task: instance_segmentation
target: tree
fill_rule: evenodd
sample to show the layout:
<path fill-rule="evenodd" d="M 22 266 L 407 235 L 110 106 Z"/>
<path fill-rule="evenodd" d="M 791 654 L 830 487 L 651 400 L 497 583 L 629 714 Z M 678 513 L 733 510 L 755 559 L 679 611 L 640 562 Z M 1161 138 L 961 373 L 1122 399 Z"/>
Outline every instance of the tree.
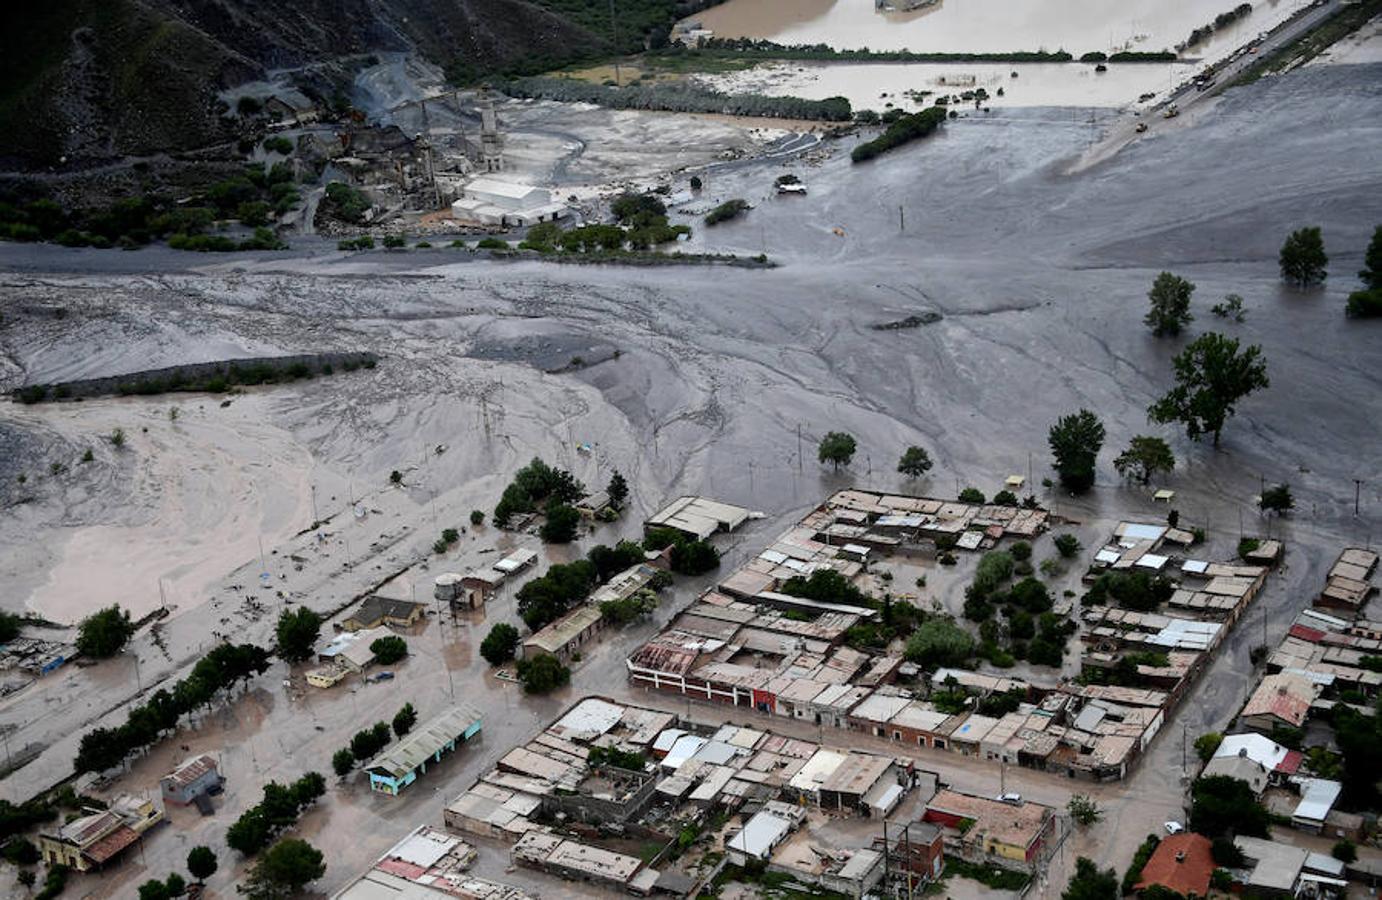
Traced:
<path fill-rule="evenodd" d="M 390 635 L 373 640 L 369 648 L 376 661 L 383 665 L 392 665 L 407 656 L 408 652 L 406 641 L 401 637 L 394 635 Z"/>
<path fill-rule="evenodd" d="M 1264 489 L 1259 499 L 1259 507 L 1264 511 L 1275 512 L 1279 515 L 1283 515 L 1288 511 L 1294 508 L 1294 499 L 1291 493 L 1289 484 L 1283 483 Z"/>
<path fill-rule="evenodd" d="M 138 894 L 139 900 L 167 900 L 170 896 L 163 881 L 155 879 L 150 879 L 138 887 Z"/>
<path fill-rule="evenodd" d="M 1189 310 L 1195 286 L 1192 282 L 1164 270 L 1156 277 L 1148 295 L 1150 308 L 1144 319 L 1144 324 L 1151 328 L 1155 336 L 1178 335 L 1184 326 L 1194 319 Z"/>
<path fill-rule="evenodd" d="M 218 861 L 216 855 L 208 846 L 198 846 L 189 851 L 186 862 L 188 871 L 199 883 L 203 883 L 218 870 Z"/>
<path fill-rule="evenodd" d="M 21 885 L 27 889 L 31 889 L 37 879 L 36 873 L 31 869 L 22 869 L 18 875 L 18 880 Z"/>
<path fill-rule="evenodd" d="M 483 523 L 485 514 L 482 510 L 476 509 L 471 511 L 469 519 L 472 526 L 477 527 Z"/>
<path fill-rule="evenodd" d="M 171 898 L 175 898 L 183 896 L 186 892 L 186 882 L 180 874 L 174 872 L 169 874 L 164 883 L 167 896 Z"/>
<path fill-rule="evenodd" d="M 279 656 L 289 662 L 298 662 L 311 658 L 319 633 L 322 616 L 304 606 L 294 610 L 285 609 L 280 615 L 276 629 Z"/>
<path fill-rule="evenodd" d="M 401 738 L 410 732 L 417 720 L 417 714 L 411 703 L 406 703 L 396 714 L 392 721 L 392 729 L 396 737 Z"/>
<path fill-rule="evenodd" d="M 1054 459 L 1054 466 L 1063 485 L 1075 493 L 1083 492 L 1093 485 L 1095 476 L 1095 463 L 1105 437 L 1105 430 L 1101 421 L 1088 409 L 1082 409 L 1078 412 L 1061 418 L 1050 429 L 1048 439 Z"/>
<path fill-rule="evenodd" d="M 671 569 L 680 574 L 691 576 L 699 575 L 717 568 L 720 562 L 719 550 L 706 541 L 696 540 L 679 542 L 673 545 L 670 561 Z"/>
<path fill-rule="evenodd" d="M 1067 559 L 1072 558 L 1076 555 L 1081 548 L 1081 544 L 1075 535 L 1067 533 L 1062 533 L 1053 539 L 1054 544 L 1060 556 Z"/>
<path fill-rule="evenodd" d="M 1213 839 L 1211 843 L 1211 857 L 1217 866 L 1228 868 L 1239 868 L 1243 866 L 1245 861 L 1243 852 L 1239 848 L 1231 836 L 1222 835 Z"/>
<path fill-rule="evenodd" d="M 1084 857 L 1078 857 L 1076 864 L 1076 870 L 1062 896 L 1062 900 L 1120 900 L 1121 894 L 1119 880 L 1113 868 L 1101 871 L 1093 861 Z"/>
<path fill-rule="evenodd" d="M 492 665 L 497 666 L 513 659 L 515 651 L 518 645 L 520 635 L 515 626 L 505 622 L 495 623 L 480 645 L 480 655 Z"/>
<path fill-rule="evenodd" d="M 1089 826 L 1100 820 L 1103 816 L 1103 812 L 1094 800 L 1087 795 L 1081 794 L 1076 794 L 1071 796 L 1067 806 L 1068 811 L 1073 821 L 1080 826 Z"/>
<path fill-rule="evenodd" d="M 836 473 L 842 465 L 848 466 L 857 448 L 855 438 L 848 433 L 831 431 L 827 433 L 820 441 L 818 447 L 818 461 L 822 463 L 831 463 Z"/>
<path fill-rule="evenodd" d="M 616 509 L 622 509 L 628 499 L 629 491 L 628 485 L 624 477 L 616 470 L 612 475 L 606 490 L 611 505 Z"/>
<path fill-rule="evenodd" d="M 517 665 L 517 674 L 526 692 L 535 694 L 546 693 L 569 683 L 571 671 L 555 657 L 549 654 L 540 654 L 530 659 L 520 659 Z"/>
<path fill-rule="evenodd" d="M 1325 251 L 1320 227 L 1299 228 L 1288 236 L 1281 249 L 1279 257 L 1281 276 L 1284 280 L 1298 287 L 1303 288 L 1321 284 L 1327 276 L 1328 257 Z"/>
<path fill-rule="evenodd" d="M 924 621 L 907 641 L 905 653 L 907 659 L 927 669 L 964 664 L 973 655 L 975 638 L 950 618 L 937 616 Z"/>
<path fill-rule="evenodd" d="M 1365 254 L 1364 267 L 1359 273 L 1359 277 L 1370 289 L 1377 290 L 1382 289 L 1382 225 L 1378 225 L 1375 229 Z"/>
<path fill-rule="evenodd" d="M 1225 296 L 1223 301 L 1211 307 L 1211 311 L 1216 317 L 1230 319 L 1239 323 L 1245 321 L 1244 301 L 1241 295 L 1230 293 Z"/>
<path fill-rule="evenodd" d="M 1145 486 L 1156 473 L 1162 471 L 1169 472 L 1173 470 L 1175 463 L 1174 454 L 1165 440 L 1152 436 L 1140 435 L 1132 438 L 1127 448 L 1114 461 L 1115 468 L 1122 477 L 1134 479 Z"/>
<path fill-rule="evenodd" d="M 1192 786 L 1191 824 L 1194 831 L 1212 838 L 1231 833 L 1266 838 L 1269 819 L 1268 812 L 1257 800 L 1250 785 L 1246 782 L 1224 774 L 1199 778 Z"/>
<path fill-rule="evenodd" d="M 337 776 L 343 778 L 353 770 L 356 761 L 354 755 L 350 749 L 343 748 L 336 751 L 332 757 L 332 764 L 333 770 Z"/>
<path fill-rule="evenodd" d="M 283 900 L 301 893 L 306 886 L 324 875 L 326 867 L 321 852 L 305 841 L 294 838 L 285 838 L 269 848 L 250 871 L 244 891 L 253 900 Z"/>
<path fill-rule="evenodd" d="M 897 471 L 910 479 L 919 478 L 932 468 L 932 461 L 927 451 L 919 446 L 910 446 L 904 452 L 898 462 Z"/>
<path fill-rule="evenodd" d="M 546 519 L 540 530 L 541 539 L 548 543 L 569 543 L 575 539 L 581 514 L 572 506 L 554 501 L 546 507 Z"/>
<path fill-rule="evenodd" d="M 1194 742 L 1194 748 L 1201 761 L 1206 762 L 1213 758 L 1224 738 L 1223 733 L 1209 732 L 1198 737 Z"/>
<path fill-rule="evenodd" d="M 1188 437 L 1198 440 L 1202 434 L 1212 434 L 1215 447 L 1219 446 L 1221 431 L 1228 418 L 1235 414 L 1237 402 L 1254 392 L 1270 386 L 1260 346 L 1252 345 L 1239 353 L 1239 341 L 1214 333 L 1208 333 L 1195 340 L 1173 360 L 1177 385 L 1148 408 L 1150 420 L 1162 424 L 1176 422 L 1184 424 Z"/>
<path fill-rule="evenodd" d="M 18 637 L 22 629 L 23 621 L 20 617 L 11 613 L 0 611 L 0 644 L 7 643 Z"/>
<path fill-rule="evenodd" d="M 77 649 L 84 655 L 94 658 L 107 658 L 121 651 L 133 635 L 135 628 L 128 611 L 122 610 L 117 604 L 95 612 L 80 622 L 76 643 Z"/>

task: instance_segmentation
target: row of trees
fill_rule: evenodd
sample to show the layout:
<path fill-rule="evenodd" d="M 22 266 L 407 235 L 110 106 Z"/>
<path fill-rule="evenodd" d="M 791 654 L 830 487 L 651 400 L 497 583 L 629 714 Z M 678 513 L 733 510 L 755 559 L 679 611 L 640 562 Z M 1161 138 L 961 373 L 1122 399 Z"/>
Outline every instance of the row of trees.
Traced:
<path fill-rule="evenodd" d="M 940 106 L 934 106 L 913 114 L 902 116 L 892 123 L 876 138 L 856 145 L 851 152 L 852 162 L 857 163 L 869 160 L 883 153 L 909 142 L 929 136 L 943 124 L 947 117 L 947 110 Z"/>
<path fill-rule="evenodd" d="M 138 891 L 139 900 L 165 900 L 182 896 L 188 891 L 185 880 L 179 873 L 173 872 L 164 880 L 150 879 L 139 886 Z M 216 855 L 208 846 L 196 846 L 188 854 L 186 860 L 186 868 L 198 885 L 204 884 L 206 880 L 218 870 L 219 866 Z"/>
<path fill-rule="evenodd" d="M 227 831 L 226 840 L 229 846 L 246 856 L 251 856 L 266 848 L 276 834 L 296 823 L 302 811 L 315 803 L 325 793 L 326 780 L 319 772 L 308 772 L 290 785 L 281 785 L 273 781 L 265 785 L 261 802 L 245 811 Z"/>
<path fill-rule="evenodd" d="M 391 741 L 391 735 L 401 738 L 410 732 L 417 720 L 417 714 L 411 703 L 406 703 L 394 716 L 391 723 L 377 722 L 371 727 L 358 731 L 352 738 L 348 747 L 336 751 L 332 757 L 332 767 L 337 776 L 344 777 L 359 763 L 364 763 L 382 751 Z"/>
<path fill-rule="evenodd" d="M 269 653 L 262 648 L 251 644 L 221 644 L 214 648 L 196 664 L 188 677 L 175 683 L 171 691 L 162 688 L 154 692 L 147 703 L 131 708 L 126 723 L 116 728 L 96 728 L 82 737 L 74 764 L 77 773 L 100 772 L 120 764 L 134 751 L 154 744 L 167 732 L 175 728 L 181 717 L 204 705 L 209 705 L 218 693 L 264 672 L 269 667 Z"/>
<path fill-rule="evenodd" d="M 837 96 L 817 101 L 795 97 L 752 94 L 726 94 L 698 86 L 690 81 L 640 84 L 621 87 L 597 84 L 573 78 L 529 77 L 512 80 L 503 87 L 504 92 L 513 97 L 544 99 L 565 102 L 589 103 L 609 108 L 770 117 L 848 122 L 853 111 L 847 98 Z"/>
<path fill-rule="evenodd" d="M 568 505 L 585 496 L 586 492 L 584 485 L 567 470 L 551 467 L 538 457 L 534 457 L 529 464 L 518 470 L 510 484 L 506 487 L 494 511 L 492 519 L 496 526 L 506 529 L 514 515 L 537 511 L 539 503 L 547 501 L 560 505 Z"/>

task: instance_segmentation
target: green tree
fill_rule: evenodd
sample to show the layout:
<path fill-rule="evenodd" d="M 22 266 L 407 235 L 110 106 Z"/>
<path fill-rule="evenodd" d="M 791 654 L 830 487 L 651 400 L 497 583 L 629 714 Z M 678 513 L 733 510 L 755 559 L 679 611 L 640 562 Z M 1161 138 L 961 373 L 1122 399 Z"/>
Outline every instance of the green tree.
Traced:
<path fill-rule="evenodd" d="M 1382 289 L 1382 225 L 1377 225 L 1365 253 L 1364 267 L 1359 273 L 1359 278 L 1370 288 L 1374 290 Z"/>
<path fill-rule="evenodd" d="M 670 561 L 671 569 L 680 574 L 691 576 L 699 575 L 717 568 L 720 563 L 720 555 L 718 549 L 708 542 L 698 540 L 679 542 L 673 546 Z"/>
<path fill-rule="evenodd" d="M 1063 485 L 1075 493 L 1083 492 L 1093 485 L 1095 477 L 1095 464 L 1105 437 L 1104 425 L 1093 412 L 1083 408 L 1079 412 L 1061 418 L 1050 428 L 1048 439 L 1054 459 L 1054 466 Z"/>
<path fill-rule="evenodd" d="M 1269 819 L 1268 812 L 1257 800 L 1248 783 L 1230 776 L 1217 775 L 1200 778 L 1192 786 L 1191 825 L 1194 831 L 1212 838 L 1230 833 L 1261 837 L 1267 837 Z"/>
<path fill-rule="evenodd" d="M 499 622 L 492 626 L 489 632 L 483 640 L 479 649 L 481 656 L 492 665 L 498 666 L 513 659 L 515 651 L 519 642 L 519 631 L 512 625 L 505 622 Z"/>
<path fill-rule="evenodd" d="M 83 655 L 94 658 L 107 658 L 121 651 L 133 635 L 135 628 L 128 611 L 122 610 L 117 604 L 95 612 L 80 622 L 76 643 L 77 648 Z"/>
<path fill-rule="evenodd" d="M 0 644 L 8 643 L 18 637 L 22 628 L 23 620 L 18 616 L 8 612 L 0 611 Z"/>
<path fill-rule="evenodd" d="M 417 714 L 411 703 L 406 703 L 396 714 L 392 721 L 392 729 L 396 737 L 401 738 L 408 734 L 417 721 Z"/>
<path fill-rule="evenodd" d="M 979 489 L 972 487 L 967 487 L 959 492 L 957 499 L 963 503 L 977 505 L 983 505 L 986 501 L 985 495 Z"/>
<path fill-rule="evenodd" d="M 326 869 L 321 852 L 305 841 L 294 838 L 287 838 L 278 842 L 266 851 L 249 873 L 244 890 L 245 894 L 253 900 L 285 900 L 301 893 L 307 885 L 323 876 Z"/>
<path fill-rule="evenodd" d="M 548 543 L 569 543 L 575 539 L 580 519 L 580 513 L 572 506 L 554 501 L 546 507 L 546 518 L 540 530 L 541 539 Z"/>
<path fill-rule="evenodd" d="M 549 654 L 540 654 L 530 659 L 526 658 L 518 661 L 517 674 L 527 693 L 537 694 L 546 693 L 570 683 L 570 670 L 555 657 Z"/>
<path fill-rule="evenodd" d="M 1283 515 L 1295 507 L 1295 502 L 1288 484 L 1283 483 L 1264 489 L 1259 499 L 1259 507 L 1264 511 L 1275 512 L 1279 515 Z"/>
<path fill-rule="evenodd" d="M 369 648 L 374 655 L 376 661 L 383 665 L 392 665 L 407 656 L 408 650 L 406 642 L 403 638 L 396 635 L 389 635 L 372 641 Z"/>
<path fill-rule="evenodd" d="M 616 470 L 612 475 L 606 490 L 611 504 L 615 509 L 622 509 L 627 501 L 629 493 L 629 487 L 624 477 Z"/>
<path fill-rule="evenodd" d="M 1120 900 L 1121 892 L 1118 877 L 1113 869 L 1100 870 L 1092 860 L 1080 856 L 1076 862 L 1076 870 L 1062 896 L 1062 900 Z"/>
<path fill-rule="evenodd" d="M 1103 816 L 1103 811 L 1094 800 L 1087 795 L 1081 794 L 1076 794 L 1071 796 L 1067 805 L 1067 809 L 1073 821 L 1080 826 L 1089 826 L 1100 820 Z"/>
<path fill-rule="evenodd" d="M 476 509 L 470 513 L 470 522 L 473 527 L 478 527 L 484 522 L 484 511 Z"/>
<path fill-rule="evenodd" d="M 314 647 L 318 639 L 322 618 L 314 611 L 304 606 L 295 610 L 285 609 L 280 615 L 276 628 L 276 633 L 279 656 L 289 662 L 299 662 L 308 659 L 313 655 Z"/>
<path fill-rule="evenodd" d="M 1076 555 L 1081 548 L 1081 544 L 1075 535 L 1067 533 L 1062 533 L 1053 539 L 1054 544 L 1060 556 L 1067 559 L 1072 558 Z"/>
<path fill-rule="evenodd" d="M 1302 288 L 1321 284 L 1327 276 L 1327 259 L 1320 227 L 1304 227 L 1291 233 L 1282 246 L 1279 257 L 1281 276 L 1287 282 Z"/>
<path fill-rule="evenodd" d="M 1195 286 L 1192 282 L 1164 270 L 1156 277 L 1148 295 L 1150 308 L 1144 319 L 1144 324 L 1151 328 L 1155 336 L 1178 335 L 1184 326 L 1194 319 L 1190 311 L 1190 302 Z"/>
<path fill-rule="evenodd" d="M 1224 738 L 1223 733 L 1209 732 L 1198 737 L 1194 742 L 1194 748 L 1201 761 L 1206 762 L 1213 758 Z"/>
<path fill-rule="evenodd" d="M 820 441 L 818 447 L 818 461 L 822 463 L 831 463 L 837 472 L 842 465 L 848 466 L 856 451 L 857 447 L 855 438 L 848 433 L 832 431 L 827 433 Z"/>
<path fill-rule="evenodd" d="M 1115 468 L 1122 477 L 1134 479 L 1145 486 L 1157 472 L 1171 472 L 1175 465 L 1175 457 L 1167 442 L 1159 437 L 1140 435 L 1132 438 L 1127 448 L 1114 461 Z"/>
<path fill-rule="evenodd" d="M 186 882 L 180 874 L 174 872 L 169 874 L 164 883 L 167 894 L 170 898 L 175 898 L 180 897 L 186 894 Z"/>
<path fill-rule="evenodd" d="M 1334 858 L 1347 864 L 1354 863 L 1357 859 L 1357 852 L 1356 845 L 1350 840 L 1345 839 L 1337 842 L 1332 846 L 1331 854 Z"/>
<path fill-rule="evenodd" d="M 170 896 L 163 881 L 156 879 L 150 879 L 139 886 L 138 891 L 139 900 L 167 900 Z"/>
<path fill-rule="evenodd" d="M 353 753 L 348 748 L 342 748 L 334 753 L 332 757 L 332 764 L 333 770 L 338 777 L 343 777 L 347 775 L 353 770 L 356 761 Z"/>
<path fill-rule="evenodd" d="M 1254 344 L 1239 353 L 1239 341 L 1214 333 L 1208 333 L 1195 340 L 1174 358 L 1176 385 L 1168 393 L 1151 405 L 1147 414 L 1152 421 L 1164 424 L 1175 422 L 1184 424 L 1188 437 L 1196 439 L 1205 434 L 1212 435 L 1215 447 L 1219 445 L 1222 429 L 1228 418 L 1234 415 L 1238 401 L 1254 392 L 1270 385 L 1260 347 Z"/>
<path fill-rule="evenodd" d="M 898 462 L 897 471 L 910 479 L 919 478 L 932 468 L 932 461 L 927 451 L 919 446 L 910 446 L 904 452 Z"/>
<path fill-rule="evenodd" d="M 973 654 L 975 642 L 972 635 L 948 617 L 937 616 L 928 619 L 922 623 L 907 641 L 905 653 L 907 659 L 927 669 L 965 664 Z"/>

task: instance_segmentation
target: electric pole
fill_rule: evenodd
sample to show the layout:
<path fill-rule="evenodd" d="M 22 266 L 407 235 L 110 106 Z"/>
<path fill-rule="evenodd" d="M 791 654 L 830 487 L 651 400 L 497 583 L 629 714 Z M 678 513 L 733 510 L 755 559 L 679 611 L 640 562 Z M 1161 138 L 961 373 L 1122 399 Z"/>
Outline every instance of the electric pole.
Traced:
<path fill-rule="evenodd" d="M 618 35 L 617 20 L 615 16 L 614 0 L 609 0 L 609 11 L 613 44 L 615 54 L 614 65 L 616 86 L 621 86 L 620 67 L 618 54 L 620 53 Z"/>
<path fill-rule="evenodd" d="M 1363 479 L 1355 478 L 1353 479 L 1355 486 L 1355 509 L 1354 514 L 1356 518 L 1359 514 L 1360 506 L 1360 492 L 1362 480 Z"/>

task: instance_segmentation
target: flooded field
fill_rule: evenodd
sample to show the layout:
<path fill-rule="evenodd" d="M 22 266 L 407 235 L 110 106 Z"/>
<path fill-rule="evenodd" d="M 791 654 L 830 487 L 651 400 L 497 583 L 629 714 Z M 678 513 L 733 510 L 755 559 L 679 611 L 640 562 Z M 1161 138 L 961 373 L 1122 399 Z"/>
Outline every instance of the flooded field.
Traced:
<path fill-rule="evenodd" d="M 720 38 L 751 37 L 785 43 L 825 44 L 842 49 L 909 50 L 921 52 L 991 52 L 1064 49 L 1076 55 L 1093 51 L 1173 49 L 1194 30 L 1237 5 L 1233 0 L 1188 0 L 1176 3 L 1140 0 L 943 0 L 910 12 L 880 11 L 871 0 L 732 0 L 692 17 Z M 1193 48 L 1194 56 L 1219 56 L 1309 5 L 1309 0 L 1259 0 L 1250 14 Z"/>

